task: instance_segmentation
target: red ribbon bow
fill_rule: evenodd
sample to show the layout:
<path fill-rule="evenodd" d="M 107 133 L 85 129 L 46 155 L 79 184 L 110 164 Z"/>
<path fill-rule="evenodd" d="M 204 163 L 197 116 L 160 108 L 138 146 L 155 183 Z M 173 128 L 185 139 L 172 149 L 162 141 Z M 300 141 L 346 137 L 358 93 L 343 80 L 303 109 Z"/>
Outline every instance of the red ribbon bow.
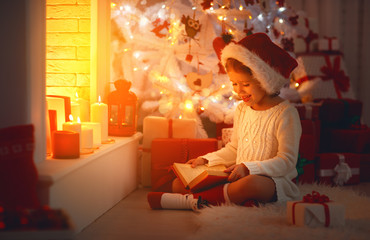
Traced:
<path fill-rule="evenodd" d="M 334 65 L 331 64 L 329 56 L 325 56 L 325 61 L 326 59 L 327 66 L 324 66 L 320 68 L 321 72 L 325 75 L 322 77 L 323 81 L 332 79 L 334 83 L 334 85 L 338 98 L 342 98 L 340 91 L 341 92 L 347 92 L 349 89 L 350 84 L 349 81 L 349 77 L 345 75 L 344 71 L 340 69 L 340 56 L 335 57 L 334 61 Z"/>
<path fill-rule="evenodd" d="M 329 208 L 327 204 L 325 203 L 330 202 L 330 201 L 329 197 L 323 194 L 324 195 L 320 195 L 317 191 L 312 191 L 312 194 L 307 194 L 304 196 L 302 201 L 297 202 L 293 203 L 292 207 L 293 223 L 294 225 L 295 223 L 295 205 L 299 203 L 316 203 L 321 204 L 324 206 L 325 216 L 325 227 L 328 227 L 330 224 L 330 219 Z"/>
<path fill-rule="evenodd" d="M 321 194 L 316 191 L 312 191 L 312 194 L 306 194 L 303 198 L 303 202 L 314 203 L 323 203 L 328 202 L 330 201 L 329 197 L 323 194 L 324 195 L 319 195 Z"/>

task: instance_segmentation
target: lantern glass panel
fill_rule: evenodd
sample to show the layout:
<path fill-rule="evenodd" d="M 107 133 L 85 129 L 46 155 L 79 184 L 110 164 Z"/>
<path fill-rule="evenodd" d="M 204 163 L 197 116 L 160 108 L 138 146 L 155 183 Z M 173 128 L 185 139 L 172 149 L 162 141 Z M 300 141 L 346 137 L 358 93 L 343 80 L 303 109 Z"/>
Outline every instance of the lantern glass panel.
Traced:
<path fill-rule="evenodd" d="M 117 126 L 118 124 L 118 106 L 116 105 L 111 105 L 111 110 L 109 118 L 111 126 L 112 125 Z"/>
<path fill-rule="evenodd" d="M 126 105 L 125 108 L 125 120 L 123 124 L 124 125 L 133 125 L 133 113 L 134 115 L 133 110 L 133 106 L 129 105 Z"/>

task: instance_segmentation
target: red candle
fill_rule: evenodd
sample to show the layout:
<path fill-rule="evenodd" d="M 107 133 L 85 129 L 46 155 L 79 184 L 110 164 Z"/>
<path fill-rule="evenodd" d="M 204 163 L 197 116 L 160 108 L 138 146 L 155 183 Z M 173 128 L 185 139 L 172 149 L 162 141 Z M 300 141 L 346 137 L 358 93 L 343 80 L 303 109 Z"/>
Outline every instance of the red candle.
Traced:
<path fill-rule="evenodd" d="M 79 158 L 80 154 L 80 152 L 79 133 L 71 131 L 54 131 L 52 137 L 53 135 L 52 146 L 53 158 L 68 159 L 75 158 Z"/>

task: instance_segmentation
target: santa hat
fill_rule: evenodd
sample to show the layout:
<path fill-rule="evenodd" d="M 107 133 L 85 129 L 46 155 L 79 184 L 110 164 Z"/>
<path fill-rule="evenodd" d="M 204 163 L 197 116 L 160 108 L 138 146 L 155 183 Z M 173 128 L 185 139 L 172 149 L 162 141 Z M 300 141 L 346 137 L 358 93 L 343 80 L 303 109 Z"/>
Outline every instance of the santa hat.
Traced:
<path fill-rule="evenodd" d="M 255 33 L 244 38 L 238 42 L 231 42 L 223 49 L 221 57 L 221 63 L 225 66 L 228 58 L 233 58 L 239 61 L 251 69 L 254 77 L 260 82 L 262 87 L 270 94 L 276 93 L 286 84 L 290 82 L 289 78 L 292 71 L 298 64 L 295 59 L 290 56 L 287 52 L 272 42 L 266 34 L 262 33 Z"/>

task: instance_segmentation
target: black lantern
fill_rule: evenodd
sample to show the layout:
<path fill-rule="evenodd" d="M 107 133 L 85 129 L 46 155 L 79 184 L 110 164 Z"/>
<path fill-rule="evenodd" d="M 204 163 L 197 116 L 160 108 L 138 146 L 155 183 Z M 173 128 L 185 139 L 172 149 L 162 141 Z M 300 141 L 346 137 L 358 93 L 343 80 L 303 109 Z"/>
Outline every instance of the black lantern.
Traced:
<path fill-rule="evenodd" d="M 108 118 L 109 116 L 108 131 L 109 135 L 114 136 L 131 136 L 136 133 L 137 121 L 137 99 L 136 95 L 129 90 L 131 86 L 131 82 L 122 79 L 114 82 L 116 90 L 110 93 L 108 99 Z"/>

